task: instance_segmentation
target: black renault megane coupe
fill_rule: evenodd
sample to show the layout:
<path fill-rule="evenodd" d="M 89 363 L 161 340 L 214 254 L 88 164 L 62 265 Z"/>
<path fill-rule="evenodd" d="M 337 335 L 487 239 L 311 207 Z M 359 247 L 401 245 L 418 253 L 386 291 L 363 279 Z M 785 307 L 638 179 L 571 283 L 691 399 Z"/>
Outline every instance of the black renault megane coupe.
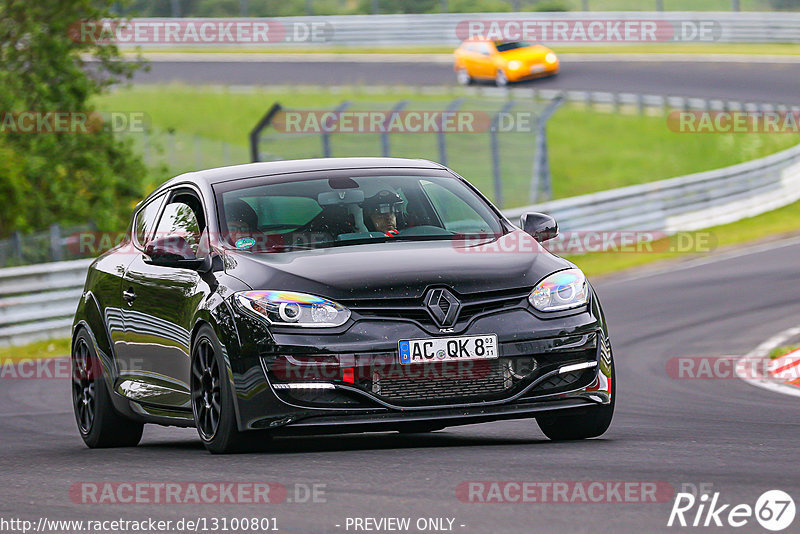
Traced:
<path fill-rule="evenodd" d="M 546 251 L 540 243 L 557 235 L 557 223 L 548 215 L 527 213 L 516 226 L 468 182 L 444 166 L 429 161 L 387 158 L 333 158 L 250 164 L 183 174 L 164 183 L 136 207 L 125 241 L 92 262 L 75 317 L 72 338 L 72 398 L 80 434 L 89 447 L 133 446 L 139 442 L 145 422 L 196 428 L 205 447 L 214 453 L 248 450 L 268 442 L 273 436 L 375 431 L 428 432 L 451 426 L 510 419 L 535 419 L 545 435 L 554 440 L 591 438 L 603 434 L 611 423 L 615 397 L 614 366 L 605 318 L 594 290 L 577 266 Z"/>

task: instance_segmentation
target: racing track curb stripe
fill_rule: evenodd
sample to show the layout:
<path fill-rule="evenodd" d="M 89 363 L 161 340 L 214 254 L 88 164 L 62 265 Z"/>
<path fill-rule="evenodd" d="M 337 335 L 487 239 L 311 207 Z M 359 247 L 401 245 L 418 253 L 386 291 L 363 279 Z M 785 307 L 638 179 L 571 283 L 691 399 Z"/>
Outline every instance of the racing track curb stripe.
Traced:
<path fill-rule="evenodd" d="M 793 337 L 800 335 L 800 327 L 792 327 L 770 338 L 762 343 L 751 352 L 738 360 L 736 367 L 736 372 L 738 377 L 752 385 L 776 392 L 794 396 L 800 397 L 800 388 L 772 379 L 747 377 L 742 374 L 741 369 L 755 369 L 758 362 L 767 356 L 771 350 L 779 346 Z"/>

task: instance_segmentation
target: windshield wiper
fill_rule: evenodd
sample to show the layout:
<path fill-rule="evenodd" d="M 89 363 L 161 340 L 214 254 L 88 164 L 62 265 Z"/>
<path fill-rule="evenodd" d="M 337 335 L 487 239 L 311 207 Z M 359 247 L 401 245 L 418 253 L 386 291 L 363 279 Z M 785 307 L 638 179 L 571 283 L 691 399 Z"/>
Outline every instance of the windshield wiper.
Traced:
<path fill-rule="evenodd" d="M 299 244 L 285 245 L 277 248 L 274 252 L 282 252 L 314 250 L 354 245 L 359 245 L 375 243 L 405 242 L 414 241 L 422 242 L 427 241 L 460 240 L 471 237 L 473 234 L 439 234 L 441 235 L 382 236 L 378 236 L 355 239 L 350 239 L 338 241 L 329 241 L 311 244 Z M 493 238 L 477 234 L 476 235 L 489 240 Z M 264 250 L 263 252 L 273 252 Z"/>

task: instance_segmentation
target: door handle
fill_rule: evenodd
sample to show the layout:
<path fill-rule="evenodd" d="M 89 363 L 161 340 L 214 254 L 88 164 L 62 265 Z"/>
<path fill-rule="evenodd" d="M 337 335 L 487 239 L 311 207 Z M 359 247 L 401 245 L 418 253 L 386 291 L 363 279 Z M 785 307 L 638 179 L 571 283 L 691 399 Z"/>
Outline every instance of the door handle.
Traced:
<path fill-rule="evenodd" d="M 137 297 L 135 293 L 132 288 L 128 288 L 127 290 L 123 291 L 123 297 L 126 302 L 131 306 L 133 302 Z"/>

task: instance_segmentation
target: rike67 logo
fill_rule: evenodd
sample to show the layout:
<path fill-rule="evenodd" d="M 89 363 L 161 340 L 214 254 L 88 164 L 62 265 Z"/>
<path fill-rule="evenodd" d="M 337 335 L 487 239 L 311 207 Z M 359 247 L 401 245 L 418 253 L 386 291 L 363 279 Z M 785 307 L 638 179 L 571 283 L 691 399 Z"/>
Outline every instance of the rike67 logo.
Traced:
<path fill-rule="evenodd" d="M 726 526 L 737 528 L 747 525 L 754 528 L 754 521 L 764 529 L 777 532 L 788 528 L 794 521 L 796 512 L 795 504 L 791 496 L 780 490 L 768 490 L 758 497 L 754 506 L 744 503 L 737 504 L 725 503 L 720 499 L 720 492 L 704 493 L 698 497 L 692 493 L 678 493 L 675 498 L 667 526 L 694 527 L 721 527 Z"/>

